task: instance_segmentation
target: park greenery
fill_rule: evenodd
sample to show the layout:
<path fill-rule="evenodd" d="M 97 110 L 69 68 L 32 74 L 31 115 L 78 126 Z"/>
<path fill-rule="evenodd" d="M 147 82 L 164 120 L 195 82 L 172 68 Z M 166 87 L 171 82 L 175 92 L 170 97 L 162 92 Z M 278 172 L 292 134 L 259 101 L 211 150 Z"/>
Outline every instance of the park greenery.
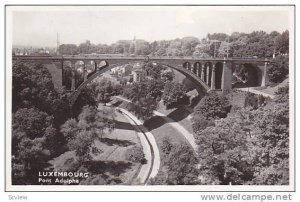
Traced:
<path fill-rule="evenodd" d="M 13 176 L 12 178 L 13 184 L 27 184 L 36 181 L 37 176 L 37 172 L 41 169 L 46 167 L 49 160 L 61 153 L 64 149 L 65 140 L 59 130 L 59 126 L 70 116 L 70 111 L 67 98 L 67 94 L 64 90 L 58 91 L 55 90 L 52 82 L 50 73 L 43 65 L 31 63 L 20 63 L 18 62 L 13 64 L 12 70 L 13 74 L 12 79 L 12 145 L 12 170 Z"/>
<path fill-rule="evenodd" d="M 163 155 L 161 164 L 162 164 L 158 174 L 156 177 L 150 180 L 150 183 L 154 185 L 194 185 L 200 183 L 198 178 L 199 172 L 196 166 L 198 161 L 195 153 L 192 148 L 185 144 L 172 144 L 168 138 L 164 138 L 162 142 L 162 155 Z"/>
<path fill-rule="evenodd" d="M 198 155 L 200 167 L 199 173 L 203 178 L 201 184 L 258 184 L 262 185 L 280 184 L 284 185 L 289 183 L 289 154 L 288 150 L 289 146 L 289 112 L 288 85 L 276 91 L 277 96 L 274 100 L 270 100 L 266 103 L 260 96 L 254 95 L 249 93 L 246 95 L 244 108 L 230 112 L 221 110 L 217 106 L 209 108 L 213 99 L 203 98 L 197 107 L 199 110 L 195 112 L 193 121 L 195 136 L 199 146 Z M 205 107 L 208 107 L 207 113 L 202 114 L 198 111 Z M 218 101 L 218 105 L 226 107 L 228 103 L 223 104 Z M 219 95 L 213 95 L 214 98 Z M 206 96 L 211 98 L 211 95 Z M 206 119 L 206 122 L 201 122 Z"/>
<path fill-rule="evenodd" d="M 190 89 L 187 85 L 174 79 L 174 72 L 158 64 L 145 63 L 142 67 L 147 73 L 147 79 L 137 82 L 119 84 L 106 79 L 92 83 L 82 90 L 74 105 L 70 108 L 68 99 L 71 94 L 64 89 L 55 89 L 51 75 L 44 65 L 30 62 L 23 62 L 15 61 L 12 68 L 12 183 L 22 185 L 37 183 L 37 171 L 48 169 L 50 160 L 68 152 L 73 152 L 76 160 L 69 169 L 84 170 L 95 169 L 93 156 L 104 151 L 95 146 L 95 140 L 103 141 L 103 135 L 109 135 L 115 128 L 114 110 L 98 109 L 99 102 L 105 105 L 117 95 L 121 95 L 132 101 L 128 107 L 139 119 L 150 120 L 161 103 L 169 110 L 190 104 L 187 93 Z M 275 99 L 267 99 L 263 96 L 246 93 L 242 107 L 238 107 L 225 96 L 215 92 L 206 94 L 195 107 L 191 118 L 194 135 L 198 145 L 198 151 L 194 151 L 186 144 L 173 144 L 167 138 L 162 141 L 161 149 L 163 157 L 158 175 L 149 184 L 183 185 L 188 184 L 222 184 L 285 185 L 289 183 L 289 87 L 285 86 L 277 90 Z M 169 56 L 223 57 L 227 55 L 231 57 L 245 57 L 256 56 L 260 58 L 276 55 L 271 64 L 268 73 L 271 82 L 279 83 L 289 76 L 289 40 L 288 31 L 281 33 L 275 32 L 267 33 L 259 31 L 248 34 L 242 33 L 235 33 L 228 35 L 220 33 L 208 34 L 206 38 L 200 40 L 195 37 L 186 37 L 179 39 L 149 42 L 142 40 L 131 41 L 123 40 L 110 45 L 99 44 L 95 45 L 88 41 L 79 45 L 66 44 L 59 46 L 60 54 L 115 54 Z M 103 173 L 81 181 L 80 184 L 119 184 L 119 181 Z M 134 146 L 125 153 L 126 162 L 145 163 L 143 151 L 140 146 Z"/>

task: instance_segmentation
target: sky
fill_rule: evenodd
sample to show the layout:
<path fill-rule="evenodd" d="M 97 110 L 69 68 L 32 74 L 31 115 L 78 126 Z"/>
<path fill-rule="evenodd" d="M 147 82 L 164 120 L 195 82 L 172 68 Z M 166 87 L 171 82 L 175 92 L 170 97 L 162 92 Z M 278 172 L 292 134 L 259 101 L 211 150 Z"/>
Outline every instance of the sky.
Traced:
<path fill-rule="evenodd" d="M 13 45 L 31 46 L 50 46 L 55 47 L 58 33 L 60 44 L 79 44 L 88 40 L 95 44 L 110 44 L 120 40 L 132 40 L 135 35 L 137 39 L 143 39 L 151 42 L 155 40 L 168 40 L 190 36 L 194 36 L 200 38 L 204 38 L 209 33 L 218 33 L 218 32 L 230 34 L 233 32 L 243 32 L 248 33 L 262 30 L 268 32 L 275 31 L 282 32 L 290 28 L 291 19 L 290 21 L 291 7 L 273 7 L 255 6 L 250 7 L 244 6 L 224 7 L 216 6 L 212 7 L 202 6 L 131 6 L 133 7 L 123 6 L 63 7 L 47 7 L 17 7 L 10 10 L 12 18 L 12 41 Z"/>

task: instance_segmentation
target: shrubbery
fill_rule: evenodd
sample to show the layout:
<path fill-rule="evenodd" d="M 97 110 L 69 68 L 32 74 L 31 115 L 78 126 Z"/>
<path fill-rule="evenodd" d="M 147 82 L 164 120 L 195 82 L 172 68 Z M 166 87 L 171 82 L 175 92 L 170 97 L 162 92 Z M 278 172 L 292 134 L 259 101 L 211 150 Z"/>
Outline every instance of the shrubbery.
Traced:
<path fill-rule="evenodd" d="M 163 102 L 167 109 L 169 109 L 177 107 L 181 105 L 184 105 L 189 104 L 189 100 L 187 94 L 186 96 L 186 91 L 187 91 L 184 85 L 180 83 L 176 82 L 167 82 L 165 85 L 163 94 L 162 96 Z"/>
<path fill-rule="evenodd" d="M 271 64 L 267 71 L 270 81 L 274 82 L 275 83 L 279 83 L 283 81 L 289 73 L 289 57 L 287 56 L 277 56 Z"/>
<path fill-rule="evenodd" d="M 211 119 L 206 119 L 203 115 L 199 114 L 200 115 L 194 115 L 192 119 L 192 123 L 193 131 L 196 132 L 204 129 L 210 126 L 213 126 L 214 125 L 214 121 Z"/>
<path fill-rule="evenodd" d="M 245 109 L 246 107 L 250 107 L 254 109 L 256 109 L 260 106 L 262 106 L 265 102 L 265 97 L 261 95 L 256 95 L 252 93 L 248 92 L 245 97 L 244 105 Z"/>
<path fill-rule="evenodd" d="M 161 148 L 163 155 L 161 168 L 158 174 L 155 178 L 150 180 L 150 184 L 178 185 L 182 185 L 197 184 L 198 182 L 198 171 L 196 167 L 197 165 L 197 160 L 196 155 L 192 148 L 185 144 L 172 144 L 169 138 L 164 138 L 162 144 L 162 148 Z"/>
<path fill-rule="evenodd" d="M 198 131 L 196 136 L 199 150 L 198 153 L 200 168 L 200 174 L 205 177 L 204 184 L 235 184 L 284 185 L 289 184 L 289 110 L 288 99 L 276 99 L 273 101 L 268 102 L 264 108 L 259 108 L 255 110 L 247 108 L 232 112 L 227 117 L 216 122 L 216 126 L 207 127 L 206 129 Z M 288 88 L 279 89 L 280 94 L 280 98 L 287 98 Z"/>
<path fill-rule="evenodd" d="M 231 108 L 231 106 L 228 100 L 225 96 L 221 95 L 219 95 L 213 92 L 204 97 L 196 107 L 195 110 L 195 115 L 201 115 L 206 119 L 225 118 L 230 110 Z"/>
<path fill-rule="evenodd" d="M 145 157 L 143 151 L 143 149 L 141 147 L 137 146 L 133 146 L 133 147 L 127 150 L 125 154 L 125 158 L 128 162 L 129 161 L 137 163 L 141 163 L 144 164 L 145 162 Z"/>

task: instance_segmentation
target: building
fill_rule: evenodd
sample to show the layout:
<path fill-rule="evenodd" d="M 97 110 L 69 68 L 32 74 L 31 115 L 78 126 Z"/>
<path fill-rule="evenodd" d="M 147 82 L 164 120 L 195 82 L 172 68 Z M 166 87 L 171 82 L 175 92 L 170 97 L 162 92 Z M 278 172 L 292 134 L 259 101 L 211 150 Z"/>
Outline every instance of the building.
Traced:
<path fill-rule="evenodd" d="M 132 73 L 133 67 L 133 66 L 128 64 L 126 65 L 125 65 L 119 68 L 118 73 L 119 76 L 128 76 Z"/>
<path fill-rule="evenodd" d="M 146 76 L 146 72 L 145 70 L 137 69 L 132 71 L 133 79 L 134 82 L 140 82 L 145 80 Z"/>
<path fill-rule="evenodd" d="M 140 82 L 145 80 L 146 78 L 146 71 L 142 69 L 141 65 L 138 63 L 134 65 L 132 72 L 133 78 L 133 82 Z"/>
<path fill-rule="evenodd" d="M 117 74 L 120 68 L 119 66 L 116 67 L 111 69 L 110 72 L 112 74 Z"/>

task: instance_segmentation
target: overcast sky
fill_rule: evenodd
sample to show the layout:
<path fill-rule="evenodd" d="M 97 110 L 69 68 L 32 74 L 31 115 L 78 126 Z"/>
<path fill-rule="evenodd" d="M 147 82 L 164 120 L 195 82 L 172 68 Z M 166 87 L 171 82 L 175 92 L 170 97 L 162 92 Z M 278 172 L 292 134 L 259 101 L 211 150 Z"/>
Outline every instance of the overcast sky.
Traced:
<path fill-rule="evenodd" d="M 25 8 L 28 10 L 23 10 L 17 9 L 12 12 L 12 19 L 13 45 L 46 46 L 56 46 L 56 36 L 59 32 L 60 45 L 70 43 L 79 44 L 87 40 L 95 44 L 102 43 L 110 44 L 119 40 L 126 39 L 133 39 L 135 35 L 137 39 L 144 39 L 148 41 L 161 40 L 167 40 L 189 36 L 194 36 L 199 38 L 203 38 L 209 33 L 213 33 L 220 32 L 230 34 L 233 32 L 242 32 L 249 33 L 255 30 L 262 30 L 268 32 L 275 31 L 282 32 L 289 29 L 289 11 L 287 7 L 199 7 L 181 7 L 171 7 L 167 6 L 155 7 L 107 7 L 51 7 L 50 10 L 43 7 Z"/>

